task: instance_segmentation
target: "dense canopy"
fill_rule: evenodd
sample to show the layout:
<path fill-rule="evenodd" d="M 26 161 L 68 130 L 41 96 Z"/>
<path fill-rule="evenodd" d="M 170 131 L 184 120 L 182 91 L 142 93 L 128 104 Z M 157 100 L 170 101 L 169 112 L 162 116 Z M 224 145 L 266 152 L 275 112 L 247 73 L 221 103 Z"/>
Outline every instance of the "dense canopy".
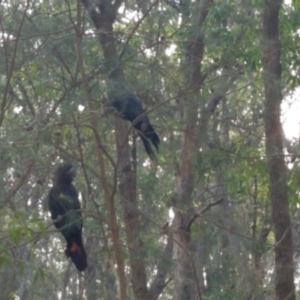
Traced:
<path fill-rule="evenodd" d="M 300 296 L 299 287 L 293 283 L 299 281 L 300 216 L 299 211 L 299 115 L 292 113 L 299 108 L 300 24 L 300 1 L 168 0 L 84 0 L 80 1 L 2 0 L 0 4 L 0 299 L 32 300 L 51 299 L 186 300 L 295 299 Z M 72 162 L 78 171 L 73 183 L 78 193 L 84 226 L 83 241 L 88 259 L 87 271 L 79 273 L 71 261 L 65 257 L 65 241 L 54 225 L 47 207 L 47 196 L 56 166 L 64 161 Z M 133 97 L 131 102 L 114 104 L 115 97 L 126 92 Z"/>

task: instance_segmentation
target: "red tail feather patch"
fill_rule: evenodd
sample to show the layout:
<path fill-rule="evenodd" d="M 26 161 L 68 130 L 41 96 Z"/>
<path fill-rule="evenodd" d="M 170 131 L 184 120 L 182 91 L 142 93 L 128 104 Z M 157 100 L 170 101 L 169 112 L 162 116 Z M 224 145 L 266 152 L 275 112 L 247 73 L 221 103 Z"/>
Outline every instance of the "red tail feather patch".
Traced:
<path fill-rule="evenodd" d="M 74 252 L 81 249 L 80 248 L 76 243 L 77 242 L 73 241 L 71 246 L 69 250 L 72 252 Z"/>

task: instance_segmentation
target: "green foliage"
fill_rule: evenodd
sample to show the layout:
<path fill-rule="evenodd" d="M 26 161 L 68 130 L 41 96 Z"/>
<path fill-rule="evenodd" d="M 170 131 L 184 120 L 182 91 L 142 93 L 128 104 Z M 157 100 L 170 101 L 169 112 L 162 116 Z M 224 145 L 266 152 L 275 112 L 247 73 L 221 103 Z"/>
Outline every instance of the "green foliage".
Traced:
<path fill-rule="evenodd" d="M 269 181 L 264 141 L 262 34 L 262 1 L 239 2 L 229 1 L 214 1 L 209 8 L 207 17 L 202 26 L 198 26 L 199 10 L 196 1 L 183 1 L 180 13 L 165 2 L 159 2 L 144 16 L 135 1 L 126 1 L 122 4 L 114 28 L 116 49 L 126 81 L 148 109 L 150 119 L 161 139 L 157 165 L 149 160 L 138 137 L 134 143 L 130 134 L 131 150 L 136 150 L 136 162 L 132 157 L 132 164 L 136 169 L 136 189 L 138 218 L 140 223 L 140 249 L 134 249 L 136 258 L 144 259 L 149 287 L 155 279 L 168 236 L 172 231 L 172 213 L 177 209 L 193 218 L 205 206 L 221 198 L 227 201 L 197 216 L 191 227 L 191 244 L 190 255 L 196 270 L 206 278 L 203 282 L 203 299 L 244 299 L 246 276 L 241 270 L 254 270 L 264 276 L 256 281 L 257 288 L 253 289 L 253 299 L 274 290 L 272 248 L 264 243 L 274 243 L 274 234 L 270 230 L 265 240 L 260 239 L 265 229 L 270 226 Z M 129 295 L 132 295 L 131 282 L 130 250 L 134 241 L 127 241 L 124 220 L 127 212 L 121 204 L 115 175 L 126 166 L 119 165 L 115 136 L 114 117 L 104 104 L 107 91 L 106 82 L 109 62 L 105 61 L 95 28 L 86 11 L 82 15 L 82 55 L 87 83 L 83 81 L 77 50 L 77 2 L 32 1 L 23 21 L 26 5 L 21 1 L 1 1 L 0 6 L 0 91 L 2 104 L 0 118 L 0 286 L 4 299 L 11 299 L 13 294 L 23 299 L 85 299 L 85 295 L 101 295 L 101 299 L 116 299 L 117 275 L 107 206 L 114 202 L 127 278 Z M 46 210 L 47 193 L 51 185 L 54 166 L 63 159 L 78 164 L 78 175 L 75 181 L 84 209 L 84 233 L 90 267 L 88 275 L 80 278 L 64 256 L 64 243 L 54 228 Z M 293 1 L 291 5 L 284 4 L 280 18 L 280 35 L 282 50 L 282 85 L 286 93 L 296 90 L 299 84 L 299 22 L 300 18 L 299 1 Z M 198 112 L 196 139 L 201 139 L 201 147 L 192 151 L 195 155 L 194 172 L 193 207 L 176 207 L 176 191 L 184 182 L 178 182 L 178 166 L 182 164 L 182 135 L 187 132 L 186 110 L 191 104 Z M 202 80 L 201 90 L 195 102 L 191 90 L 186 90 L 188 77 L 185 62 L 191 39 L 196 36 L 203 38 L 204 50 L 200 73 Z M 288 170 L 288 186 L 292 213 L 299 205 L 299 169 L 297 157 Z M 228 83 L 228 90 L 204 129 L 203 121 L 211 111 L 205 110 L 216 92 Z M 159 299 L 172 299 L 176 290 L 175 283 L 171 281 L 161 294 Z M 164 266 L 171 279 L 171 268 L 175 264 L 173 252 L 169 254 Z M 103 180 L 99 163 L 101 153 L 106 172 Z M 245 258 L 241 268 L 236 258 L 240 256 Z M 93 116 L 98 122 L 97 127 L 93 122 Z M 109 201 L 104 187 L 108 188 Z"/>
<path fill-rule="evenodd" d="M 9 256 L 0 256 L 0 267 L 9 267 L 13 264 L 12 263 Z"/>

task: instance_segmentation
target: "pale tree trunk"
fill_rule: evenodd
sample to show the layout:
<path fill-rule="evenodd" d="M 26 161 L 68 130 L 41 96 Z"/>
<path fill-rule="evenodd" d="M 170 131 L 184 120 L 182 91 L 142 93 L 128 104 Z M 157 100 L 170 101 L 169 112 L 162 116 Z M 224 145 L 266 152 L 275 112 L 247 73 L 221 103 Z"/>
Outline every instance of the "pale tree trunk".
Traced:
<path fill-rule="evenodd" d="M 220 219 L 225 229 L 229 244 L 230 254 L 234 262 L 237 273 L 231 285 L 236 289 L 237 293 L 242 294 L 243 299 L 247 299 L 251 300 L 255 294 L 255 280 L 253 267 L 250 260 L 248 256 L 248 251 L 246 252 L 243 248 L 246 246 L 242 244 L 244 239 L 238 235 L 246 236 L 246 232 L 243 228 L 243 224 L 238 223 L 234 218 L 234 209 L 230 207 L 227 195 L 228 193 L 224 184 L 223 175 L 221 170 L 216 173 L 216 183 L 218 187 L 218 197 L 223 199 L 221 206 Z"/>
<path fill-rule="evenodd" d="M 216 79 L 214 93 L 207 103 L 201 114 L 201 119 L 198 118 L 198 112 L 196 100 L 200 98 L 199 91 L 202 83 L 201 70 L 201 63 L 203 55 L 204 47 L 202 36 L 200 35 L 190 37 L 190 42 L 187 48 L 186 62 L 187 66 L 186 70 L 189 81 L 186 88 L 187 91 L 193 91 L 191 99 L 191 103 L 186 103 L 185 120 L 186 125 L 183 134 L 183 140 L 181 158 L 179 169 L 177 173 L 177 181 L 175 189 L 176 196 L 173 210 L 175 214 L 173 223 L 174 233 L 174 258 L 175 266 L 174 279 L 175 283 L 174 298 L 179 300 L 184 299 L 202 299 L 200 286 L 204 284 L 201 279 L 202 275 L 197 278 L 197 271 L 194 267 L 192 255 L 190 255 L 191 241 L 190 233 L 191 219 L 195 213 L 192 207 L 192 193 L 194 189 L 194 161 L 197 150 L 201 147 L 205 147 L 205 137 L 207 133 L 208 124 L 212 116 L 220 102 L 238 75 L 233 73 L 230 68 L 224 68 L 220 77 Z M 210 1 L 206 0 L 200 3 L 198 16 L 199 32 L 207 14 Z"/>
<path fill-rule="evenodd" d="M 217 188 L 216 191 L 216 199 L 223 199 L 220 206 L 219 215 L 220 222 L 225 230 L 225 232 L 228 242 L 229 252 L 235 267 L 236 273 L 231 284 L 231 288 L 233 289 L 246 300 L 247 299 L 251 300 L 255 294 L 255 279 L 253 266 L 248 254 L 249 252 L 244 250 L 245 246 L 245 239 L 239 235 L 247 236 L 246 230 L 244 225 L 241 221 L 236 220 L 235 216 L 236 214 L 235 207 L 231 206 L 228 197 L 229 194 L 224 183 L 224 175 L 223 170 L 221 167 L 215 174 L 216 179 L 215 180 Z M 230 127 L 228 122 L 220 125 L 216 119 L 213 130 L 214 140 L 217 145 L 223 143 L 226 148 L 230 139 Z M 223 114 L 225 115 L 224 109 L 227 101 L 226 96 L 223 99 Z M 224 78 L 226 78 L 226 74 L 224 71 Z M 231 69 L 226 71 L 230 73 Z M 222 129 L 217 129 L 219 127 Z"/>
<path fill-rule="evenodd" d="M 27 292 L 28 284 L 30 276 L 30 266 L 26 264 L 25 263 L 25 267 L 22 278 L 21 278 L 17 294 L 18 294 L 20 300 L 25 300 L 27 297 Z M 27 246 L 24 246 L 22 250 L 21 256 L 23 261 L 29 261 L 30 255 L 30 254 L 29 250 Z"/>
<path fill-rule="evenodd" d="M 275 249 L 275 271 L 276 299 L 281 300 L 291 300 L 295 299 L 295 295 L 292 240 L 291 223 L 289 211 L 289 201 L 287 191 L 286 167 L 283 154 L 283 139 L 282 128 L 280 120 L 280 106 L 282 101 L 281 82 L 281 62 L 280 60 L 281 48 L 279 40 L 279 11 L 282 4 L 282 0 L 265 0 L 263 14 L 263 30 L 264 38 L 263 42 L 264 60 L 264 64 L 265 106 L 265 121 L 266 151 L 268 163 L 268 168 L 270 184 L 270 193 L 276 246 Z"/>

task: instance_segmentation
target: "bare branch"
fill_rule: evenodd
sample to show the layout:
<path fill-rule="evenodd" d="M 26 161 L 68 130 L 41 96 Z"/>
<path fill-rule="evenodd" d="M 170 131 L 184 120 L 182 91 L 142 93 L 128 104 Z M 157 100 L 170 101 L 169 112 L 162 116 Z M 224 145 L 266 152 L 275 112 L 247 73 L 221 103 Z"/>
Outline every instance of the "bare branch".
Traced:
<path fill-rule="evenodd" d="M 205 207 L 198 213 L 193 216 L 189 222 L 187 226 L 187 227 L 189 230 L 194 221 L 208 210 L 212 207 L 217 205 L 221 203 L 224 199 L 222 198 L 214 202 L 210 203 Z"/>

